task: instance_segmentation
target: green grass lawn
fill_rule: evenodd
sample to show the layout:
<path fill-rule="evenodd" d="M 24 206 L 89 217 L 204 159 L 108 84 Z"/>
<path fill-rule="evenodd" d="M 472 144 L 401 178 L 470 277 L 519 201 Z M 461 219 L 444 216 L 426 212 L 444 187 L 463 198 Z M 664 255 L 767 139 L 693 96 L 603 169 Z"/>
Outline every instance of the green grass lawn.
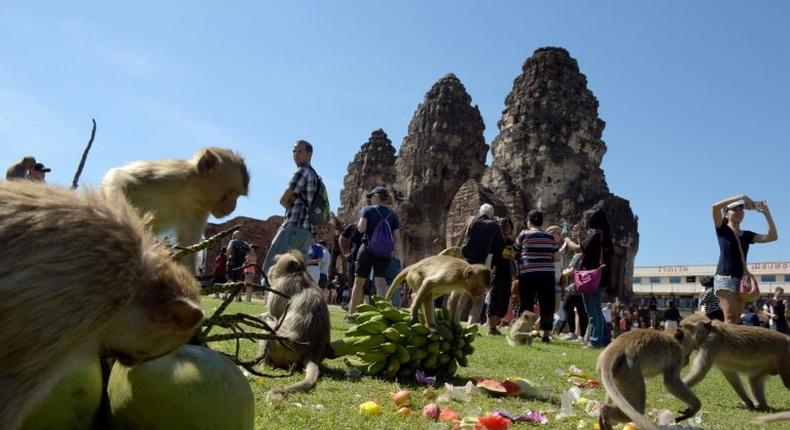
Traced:
<path fill-rule="evenodd" d="M 449 427 L 430 422 L 420 416 L 421 408 L 428 402 L 419 398 L 425 386 L 401 385 L 395 382 L 367 377 L 354 381 L 346 379 L 346 367 L 341 358 L 323 362 L 322 375 L 315 389 L 310 392 L 289 395 L 282 404 L 271 405 L 266 402 L 266 391 L 302 379 L 304 374 L 298 373 L 292 376 L 254 379 L 251 383 L 256 403 L 255 429 L 444 429 Z M 577 416 L 561 421 L 554 420 L 559 408 L 559 395 L 571 386 L 566 376 L 556 376 L 555 369 L 568 369 L 572 364 L 592 374 L 599 351 L 581 348 L 578 343 L 556 341 L 548 345 L 537 342 L 532 346 L 509 347 L 503 338 L 485 335 L 477 337 L 474 343 L 476 350 L 470 357 L 468 367 L 459 369 L 453 384 L 460 385 L 481 379 L 501 379 L 513 376 L 523 377 L 544 388 L 551 400 L 545 401 L 510 398 L 492 398 L 485 395 L 474 395 L 469 403 L 450 403 L 462 415 L 483 415 L 498 409 L 505 409 L 517 415 L 531 409 L 544 412 L 549 418 L 549 424 L 517 424 L 511 428 L 576 429 L 580 419 L 586 420 L 588 430 L 597 419 L 587 416 L 581 406 L 574 407 Z M 757 413 L 738 407 L 738 398 L 718 371 L 713 370 L 694 390 L 703 403 L 702 429 L 751 429 L 749 422 Z M 668 409 L 675 412 L 686 407 L 663 389 L 660 378 L 649 380 L 647 409 Z M 790 410 L 790 393 L 776 376 L 767 382 L 767 396 L 772 407 L 781 411 Z M 394 414 L 397 409 L 388 394 L 402 387 L 413 390 L 414 414 L 409 418 Z M 349 325 L 341 320 L 345 313 L 338 306 L 331 306 L 332 326 L 332 339 L 340 338 Z M 257 315 L 265 310 L 260 302 L 248 303 L 234 302 L 225 313 L 242 312 Z M 373 417 L 359 416 L 358 405 L 369 400 L 377 401 L 382 407 L 381 415 Z M 583 392 L 583 396 L 593 400 L 603 401 L 603 387 Z M 205 297 L 202 304 L 209 315 L 218 307 L 221 301 Z M 244 357 L 252 357 L 256 351 L 252 342 L 241 342 Z M 216 349 L 233 352 L 235 342 L 211 345 Z M 260 366 L 259 371 L 284 376 L 285 372 Z M 777 423 L 767 429 L 790 429 L 790 424 Z"/>

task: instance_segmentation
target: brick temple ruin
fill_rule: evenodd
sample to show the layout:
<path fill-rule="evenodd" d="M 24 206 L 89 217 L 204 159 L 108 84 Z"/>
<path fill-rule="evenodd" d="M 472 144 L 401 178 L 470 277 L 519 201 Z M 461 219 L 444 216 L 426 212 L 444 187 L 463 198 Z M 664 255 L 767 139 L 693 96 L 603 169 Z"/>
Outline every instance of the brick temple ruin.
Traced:
<path fill-rule="evenodd" d="M 615 252 L 612 263 L 613 283 L 611 293 L 621 297 L 631 294 L 626 282 L 631 278 L 639 242 L 638 221 L 627 200 L 610 193 L 601 164 L 606 148 L 601 135 L 606 124 L 598 116 L 598 100 L 588 88 L 586 76 L 580 72 L 577 62 L 563 47 L 538 48 L 523 64 L 521 73 L 515 79 L 498 124 L 499 133 L 491 144 L 492 159 L 490 167 L 485 164 L 489 148 L 483 134 L 485 127 L 478 108 L 459 79 L 451 73 L 444 76 L 429 89 L 410 121 L 407 134 L 397 152 L 383 129 L 375 130 L 349 164 L 337 212 L 336 228 L 357 220 L 360 208 L 366 203 L 365 193 L 377 185 L 386 185 L 396 196 L 396 209 L 402 220 L 401 234 L 403 263 L 409 264 L 457 243 L 470 216 L 476 214 L 481 203 L 492 203 L 497 216 L 509 216 L 519 229 L 529 209 L 539 208 L 545 212 L 545 225 L 579 222 L 587 211 L 602 209 L 607 213 L 611 225 Z M 262 248 L 267 248 L 271 238 L 270 220 L 260 222 Z M 211 231 L 218 231 L 236 220 L 210 227 Z M 324 236 L 332 237 L 331 228 Z"/>

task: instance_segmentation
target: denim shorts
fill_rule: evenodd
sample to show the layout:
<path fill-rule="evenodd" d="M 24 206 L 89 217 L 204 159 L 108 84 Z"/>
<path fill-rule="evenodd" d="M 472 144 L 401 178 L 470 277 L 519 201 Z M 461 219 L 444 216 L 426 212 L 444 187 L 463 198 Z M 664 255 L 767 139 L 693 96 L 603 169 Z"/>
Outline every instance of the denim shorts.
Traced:
<path fill-rule="evenodd" d="M 726 275 L 720 275 L 716 274 L 714 278 L 714 292 L 718 295 L 718 291 L 726 291 L 737 294 L 739 290 L 740 278 L 732 276 Z"/>

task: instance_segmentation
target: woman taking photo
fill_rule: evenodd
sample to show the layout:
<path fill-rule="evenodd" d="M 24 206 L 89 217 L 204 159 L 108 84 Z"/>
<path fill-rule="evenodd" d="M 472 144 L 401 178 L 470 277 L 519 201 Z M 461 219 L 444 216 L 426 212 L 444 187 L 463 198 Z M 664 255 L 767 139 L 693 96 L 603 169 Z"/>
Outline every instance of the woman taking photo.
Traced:
<path fill-rule="evenodd" d="M 744 275 L 748 273 L 748 268 L 744 266 L 749 249 L 749 245 L 753 243 L 764 243 L 777 240 L 777 233 L 775 225 L 765 200 L 757 203 L 745 195 L 739 195 L 722 200 L 714 204 L 712 208 L 712 214 L 720 251 L 719 258 L 714 279 L 714 290 L 720 301 L 720 306 L 724 312 L 725 322 L 736 324 L 740 315 L 744 311 L 745 300 L 739 293 L 739 286 Z M 740 225 L 744 218 L 744 210 L 756 210 L 764 215 L 768 224 L 768 234 L 760 234 L 750 231 L 741 231 Z"/>
<path fill-rule="evenodd" d="M 592 293 L 583 293 L 582 296 L 589 323 L 589 347 L 602 348 L 608 345 L 611 340 L 611 333 L 610 328 L 604 317 L 602 309 L 602 297 L 610 282 L 610 263 L 613 249 L 609 225 L 605 213 L 601 210 L 597 210 L 590 215 L 587 224 L 587 231 L 580 245 L 566 237 L 566 245 L 574 252 L 582 251 L 582 260 L 581 270 L 593 270 L 603 264 L 602 275 L 598 289 Z"/>

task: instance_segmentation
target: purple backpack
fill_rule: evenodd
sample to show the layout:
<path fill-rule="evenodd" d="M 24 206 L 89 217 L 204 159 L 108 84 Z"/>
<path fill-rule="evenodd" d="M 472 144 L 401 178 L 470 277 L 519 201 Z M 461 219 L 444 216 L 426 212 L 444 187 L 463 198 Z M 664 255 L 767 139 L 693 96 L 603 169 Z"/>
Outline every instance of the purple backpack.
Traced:
<path fill-rule="evenodd" d="M 386 217 L 382 217 L 378 209 L 374 207 L 376 211 L 381 219 L 374 229 L 373 233 L 368 241 L 367 250 L 372 255 L 380 257 L 390 257 L 395 246 L 392 231 L 387 219 L 391 213 L 388 213 Z"/>

